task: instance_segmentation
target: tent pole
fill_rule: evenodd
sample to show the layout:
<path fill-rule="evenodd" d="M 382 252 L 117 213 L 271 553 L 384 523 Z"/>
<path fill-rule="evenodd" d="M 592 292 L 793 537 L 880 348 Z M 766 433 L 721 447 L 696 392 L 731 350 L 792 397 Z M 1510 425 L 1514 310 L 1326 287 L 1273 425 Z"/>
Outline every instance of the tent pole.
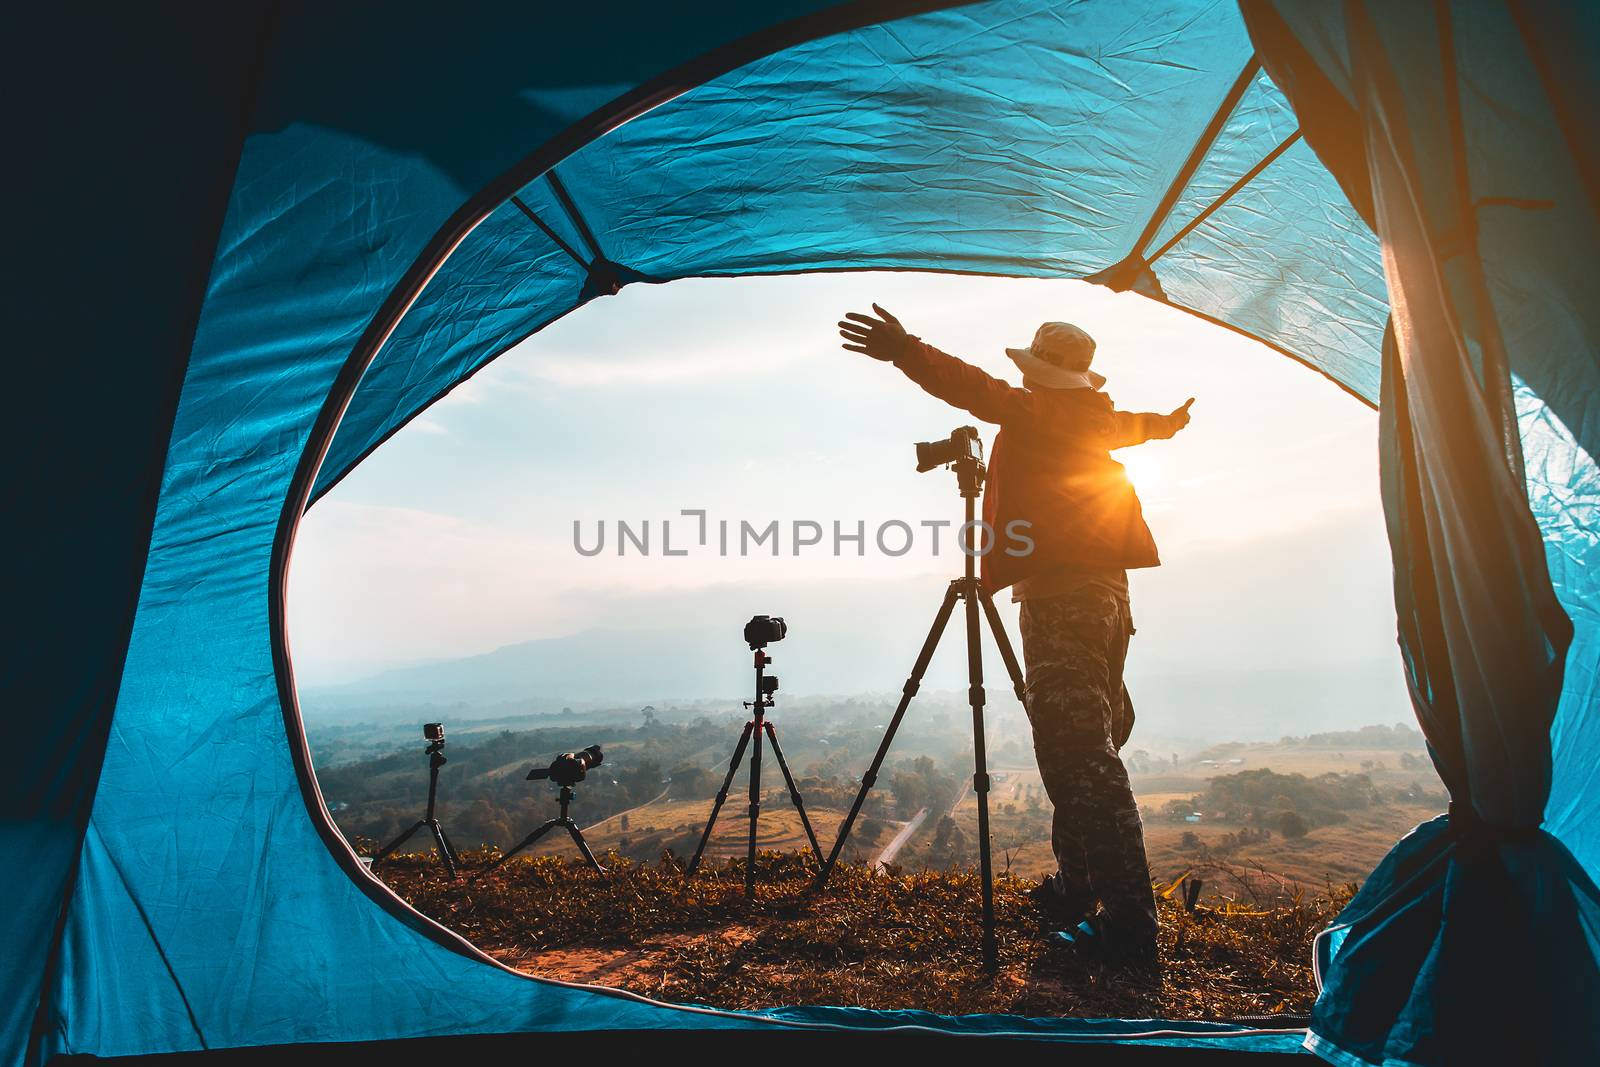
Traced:
<path fill-rule="evenodd" d="M 1248 88 L 1262 68 L 1259 59 L 1253 54 L 1232 85 L 1151 216 L 1140 236 L 1133 245 L 1130 256 L 1138 256 L 1153 239 L 1173 207 L 1207 155 L 1212 145 Z"/>
<path fill-rule="evenodd" d="M 511 203 L 536 225 L 557 247 L 566 254 L 579 266 L 587 271 L 592 269 L 593 264 L 586 260 L 562 238 L 518 196 L 514 195 L 509 198 Z"/>

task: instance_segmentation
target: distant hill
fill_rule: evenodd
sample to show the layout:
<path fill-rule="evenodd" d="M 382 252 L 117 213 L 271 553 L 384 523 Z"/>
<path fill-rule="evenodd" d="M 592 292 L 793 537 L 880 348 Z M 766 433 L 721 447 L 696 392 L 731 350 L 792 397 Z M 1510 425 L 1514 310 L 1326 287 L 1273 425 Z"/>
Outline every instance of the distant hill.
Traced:
<path fill-rule="evenodd" d="M 313 690 L 318 700 L 327 703 L 384 701 L 493 703 L 532 697 L 572 702 L 652 700 L 734 694 L 742 688 L 743 655 L 728 656 L 728 635 L 685 629 L 640 631 L 595 631 L 507 645 L 480 655 L 387 670 L 362 681 Z"/>
<path fill-rule="evenodd" d="M 334 716 L 359 708 L 369 719 L 381 719 L 384 707 L 411 719 L 421 705 L 483 707 L 514 702 L 559 706 L 743 698 L 751 679 L 749 653 L 737 635 L 722 628 L 684 627 L 676 629 L 600 630 L 508 645 L 485 654 L 388 670 L 360 682 L 307 690 L 303 696 L 309 717 Z M 1236 670 L 1140 662 L 1131 663 L 1128 682 L 1143 731 L 1202 742 L 1221 737 L 1258 740 L 1412 717 L 1395 677 L 1399 665 L 1385 661 Z M 885 635 L 837 625 L 820 634 L 792 631 L 789 639 L 770 648 L 785 695 L 897 694 L 923 635 L 919 622 L 916 633 L 909 627 Z M 962 689 L 965 682 L 958 628 L 947 638 L 926 680 L 925 691 Z M 990 701 L 1015 706 L 996 652 L 987 654 Z"/>

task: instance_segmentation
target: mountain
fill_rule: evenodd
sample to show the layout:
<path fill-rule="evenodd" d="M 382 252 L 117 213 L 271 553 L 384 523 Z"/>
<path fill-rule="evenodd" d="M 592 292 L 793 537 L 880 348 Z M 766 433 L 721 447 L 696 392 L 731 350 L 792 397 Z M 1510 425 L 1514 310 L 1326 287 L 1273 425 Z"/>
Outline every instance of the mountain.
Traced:
<path fill-rule="evenodd" d="M 735 631 L 687 626 L 674 629 L 599 630 L 508 645 L 480 655 L 387 670 L 360 682 L 305 691 L 307 716 L 383 708 L 414 719 L 417 706 L 521 704 L 551 711 L 563 706 L 746 698 L 753 682 L 749 652 Z M 1244 670 L 1158 662 L 1131 662 L 1128 681 L 1142 733 L 1203 742 L 1222 736 L 1251 741 L 1411 718 L 1397 664 L 1386 659 Z M 784 695 L 897 695 L 926 631 L 901 629 L 889 634 L 841 625 L 821 634 L 795 632 L 769 649 Z M 950 630 L 925 681 L 925 691 L 961 691 L 966 683 L 959 625 Z M 988 699 L 997 706 L 1013 702 L 998 654 L 991 646 L 986 651 Z"/>
<path fill-rule="evenodd" d="M 742 690 L 742 655 L 729 662 L 727 636 L 702 630 L 595 631 L 507 645 L 484 654 L 387 670 L 359 682 L 311 690 L 320 703 L 404 701 L 418 703 L 490 703 L 533 698 L 549 702 L 583 703 L 617 700 L 626 701 L 730 695 Z M 712 665 L 723 665 L 721 675 Z"/>

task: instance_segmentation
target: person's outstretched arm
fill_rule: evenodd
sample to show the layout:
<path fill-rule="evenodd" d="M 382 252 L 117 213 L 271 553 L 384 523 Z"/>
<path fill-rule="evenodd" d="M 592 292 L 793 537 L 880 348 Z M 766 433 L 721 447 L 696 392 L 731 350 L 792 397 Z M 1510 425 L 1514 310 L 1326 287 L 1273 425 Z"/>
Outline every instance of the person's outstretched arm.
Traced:
<path fill-rule="evenodd" d="M 897 318 L 877 305 L 871 305 L 877 317 L 850 312 L 838 325 L 845 350 L 866 354 L 879 361 L 890 362 L 932 396 L 969 412 L 982 421 L 1001 424 L 1033 417 L 1038 411 L 1036 399 L 1027 391 L 993 377 L 978 368 L 937 349 L 906 332 Z"/>
<path fill-rule="evenodd" d="M 1169 439 L 1186 426 L 1190 420 L 1189 409 L 1194 402 L 1192 397 L 1179 408 L 1168 414 L 1115 411 L 1112 440 L 1107 447 L 1113 449 L 1136 445 L 1152 439 Z"/>

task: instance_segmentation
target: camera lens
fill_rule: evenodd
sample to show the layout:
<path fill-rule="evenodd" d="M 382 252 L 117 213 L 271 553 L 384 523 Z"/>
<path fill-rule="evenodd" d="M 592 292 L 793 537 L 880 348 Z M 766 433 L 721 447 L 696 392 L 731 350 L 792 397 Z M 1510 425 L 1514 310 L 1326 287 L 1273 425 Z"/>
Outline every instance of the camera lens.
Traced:
<path fill-rule="evenodd" d="M 955 463 L 964 459 L 982 461 L 981 438 L 974 427 L 959 427 L 947 438 L 939 441 L 915 443 L 917 463 L 916 472 L 923 473 L 936 467 Z"/>

